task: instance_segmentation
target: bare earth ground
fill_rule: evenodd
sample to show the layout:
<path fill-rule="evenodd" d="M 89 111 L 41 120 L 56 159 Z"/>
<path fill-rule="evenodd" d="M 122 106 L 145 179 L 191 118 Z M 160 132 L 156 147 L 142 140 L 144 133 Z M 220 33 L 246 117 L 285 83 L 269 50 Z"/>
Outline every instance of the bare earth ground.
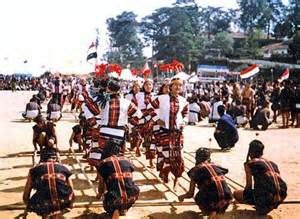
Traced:
<path fill-rule="evenodd" d="M 194 158 L 194 151 L 201 146 L 213 148 L 212 160 L 230 170 L 228 177 L 234 181 L 227 180 L 232 190 L 241 188 L 238 184 L 245 185 L 243 163 L 245 159 L 249 142 L 256 137 L 265 143 L 265 157 L 275 161 L 279 166 L 282 176 L 288 184 L 288 194 L 287 201 L 299 200 L 300 188 L 300 166 L 299 162 L 300 152 L 300 129 L 279 129 L 274 124 L 268 131 L 260 131 L 258 138 L 255 131 L 239 129 L 240 139 L 235 148 L 229 152 L 221 152 L 213 138 L 214 128 L 202 122 L 196 126 L 188 126 L 185 130 L 185 146 L 183 155 L 185 160 L 186 170 L 183 176 L 179 181 L 179 185 L 176 191 L 172 190 L 172 183 L 164 184 L 159 180 L 157 172 L 148 168 L 144 156 L 138 159 L 128 151 L 127 156 L 131 158 L 136 168 L 134 178 L 140 189 L 141 193 L 136 205 L 128 211 L 126 218 L 153 218 L 157 219 L 170 218 L 179 219 L 202 218 L 201 212 L 193 202 L 192 198 L 181 205 L 177 203 L 177 196 L 183 194 L 188 188 L 188 178 L 186 172 L 193 166 Z M 32 158 L 30 153 L 33 149 L 32 142 L 32 123 L 22 121 L 21 113 L 24 109 L 26 104 L 34 92 L 18 92 L 0 91 L 0 98 L 0 174 L 0 218 L 22 218 L 24 206 L 22 202 L 22 195 L 28 170 L 32 167 Z M 90 182 L 95 178 L 95 173 L 91 172 L 83 160 L 80 166 L 78 162 L 82 155 L 65 153 L 61 157 L 63 163 L 68 164 L 73 173 L 72 179 L 75 190 L 77 207 L 63 215 L 67 218 L 108 218 L 101 206 L 102 202 L 95 199 L 95 189 L 98 184 Z M 75 125 L 74 115 L 65 112 L 61 122 L 57 122 L 58 145 L 61 150 L 67 150 L 69 137 L 71 133 L 71 127 Z M 300 204 L 284 204 L 269 214 L 266 218 L 300 218 Z M 253 208 L 245 205 L 232 205 L 221 218 L 257 218 Z M 38 218 L 35 214 L 29 213 L 26 218 Z M 82 207 L 86 204 L 91 207 Z M 213 139 L 210 144 L 209 138 Z M 44 111 L 46 106 L 42 105 Z"/>

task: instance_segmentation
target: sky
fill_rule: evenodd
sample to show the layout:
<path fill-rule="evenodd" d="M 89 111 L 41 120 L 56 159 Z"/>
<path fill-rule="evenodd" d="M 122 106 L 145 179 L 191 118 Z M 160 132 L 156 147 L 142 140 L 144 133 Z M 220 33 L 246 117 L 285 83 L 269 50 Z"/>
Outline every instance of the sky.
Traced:
<path fill-rule="evenodd" d="M 90 71 L 93 67 L 85 61 L 88 47 L 95 38 L 96 32 L 96 28 L 99 28 L 100 36 L 99 53 L 103 52 L 107 49 L 108 41 L 106 20 L 111 17 L 115 17 L 125 11 L 132 11 L 138 15 L 138 19 L 150 14 L 156 9 L 167 6 L 171 6 L 176 0 L 111 0 L 107 1 L 95 0 L 0 0 L 0 73 L 10 74 L 16 72 L 29 72 L 38 75 L 42 73 L 46 70 L 66 72 Z M 197 0 L 197 4 L 201 6 L 218 6 L 228 8 L 237 8 L 237 4 L 235 0 Z M 151 54 L 149 49 L 145 49 L 145 55 Z M 23 62 L 27 59 L 27 63 Z"/>

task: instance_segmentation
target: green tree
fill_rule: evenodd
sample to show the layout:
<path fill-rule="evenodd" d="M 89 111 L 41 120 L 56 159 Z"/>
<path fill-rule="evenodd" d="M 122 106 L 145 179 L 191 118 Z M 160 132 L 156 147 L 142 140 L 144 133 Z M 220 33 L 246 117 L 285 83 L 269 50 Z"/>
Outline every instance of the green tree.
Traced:
<path fill-rule="evenodd" d="M 261 54 L 259 47 L 259 41 L 262 37 L 263 36 L 263 32 L 259 29 L 253 29 L 251 33 L 249 33 L 249 34 L 245 40 L 241 49 L 242 51 L 240 52 L 244 55 L 242 56 L 246 56 L 250 58 L 258 58 L 262 55 Z"/>
<path fill-rule="evenodd" d="M 287 19 L 286 19 L 282 21 L 281 21 L 276 24 L 274 28 L 274 32 L 273 36 L 277 39 L 282 39 L 280 38 L 288 37 L 292 36 L 293 32 L 292 29 L 293 31 L 293 26 L 291 22 Z"/>
<path fill-rule="evenodd" d="M 238 0 L 238 5 L 239 3 L 241 13 L 240 18 L 240 27 L 247 32 L 251 32 L 253 28 L 258 28 L 265 31 L 269 39 L 270 34 L 276 23 L 280 22 L 284 10 L 284 6 L 281 0 L 258 0 L 260 1 L 252 0 Z"/>
<path fill-rule="evenodd" d="M 126 11 L 119 15 L 115 18 L 111 18 L 107 19 L 108 30 L 109 32 L 110 47 L 109 51 L 105 55 L 107 61 L 111 63 L 113 62 L 121 64 L 124 67 L 130 64 L 134 67 L 141 67 L 145 62 L 145 58 L 143 55 L 143 44 L 141 40 L 138 36 L 138 23 L 136 20 L 137 15 L 132 12 L 126 12 Z"/>
<path fill-rule="evenodd" d="M 231 35 L 227 32 L 221 32 L 216 34 L 212 43 L 212 48 L 215 48 L 220 50 L 221 55 L 225 56 L 230 55 L 232 55 L 233 49 L 233 45 L 234 41 Z"/>
<path fill-rule="evenodd" d="M 199 18 L 201 23 L 202 31 L 206 32 L 208 36 L 209 41 L 210 40 L 212 35 L 214 35 L 217 33 L 229 30 L 231 22 L 235 20 L 234 19 L 236 15 L 236 10 L 230 9 L 231 10 L 226 10 L 220 7 L 207 7 L 205 8 L 200 8 L 200 18 Z"/>
<path fill-rule="evenodd" d="M 192 62 L 197 60 L 199 56 L 203 54 L 202 47 L 204 43 L 203 38 L 200 32 L 198 6 L 191 1 L 178 1 L 173 7 L 166 7 L 157 9 L 155 12 L 148 16 L 143 18 L 140 27 L 141 33 L 143 33 L 145 42 L 149 45 L 152 45 L 153 51 L 156 59 L 170 61 L 173 59 L 177 59 L 182 62 L 187 66 Z"/>
<path fill-rule="evenodd" d="M 288 20 L 291 24 L 292 28 L 292 33 L 295 34 L 299 29 L 300 31 L 300 1 L 298 0 L 289 0 L 288 11 Z"/>
<path fill-rule="evenodd" d="M 289 45 L 289 55 L 290 53 L 293 57 L 295 61 L 296 62 L 300 60 L 300 30 L 298 30 L 295 35 L 294 34 L 293 40 Z"/>

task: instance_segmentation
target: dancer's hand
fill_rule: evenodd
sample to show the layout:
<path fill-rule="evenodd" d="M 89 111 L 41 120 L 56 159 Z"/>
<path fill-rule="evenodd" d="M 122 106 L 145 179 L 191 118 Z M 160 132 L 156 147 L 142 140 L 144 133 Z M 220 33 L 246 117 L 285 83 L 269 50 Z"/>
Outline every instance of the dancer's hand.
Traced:
<path fill-rule="evenodd" d="M 157 122 L 158 125 L 162 127 L 165 127 L 165 122 L 163 120 L 159 119 Z"/>
<path fill-rule="evenodd" d="M 96 198 L 100 200 L 102 197 L 103 193 L 98 193 L 96 196 Z"/>
<path fill-rule="evenodd" d="M 179 202 L 183 202 L 185 198 L 185 195 L 182 195 L 178 196 L 178 198 Z"/>
<path fill-rule="evenodd" d="M 145 126 L 145 131 L 147 132 L 151 132 L 153 128 L 154 123 L 153 120 L 151 120 L 148 122 L 147 123 Z"/>

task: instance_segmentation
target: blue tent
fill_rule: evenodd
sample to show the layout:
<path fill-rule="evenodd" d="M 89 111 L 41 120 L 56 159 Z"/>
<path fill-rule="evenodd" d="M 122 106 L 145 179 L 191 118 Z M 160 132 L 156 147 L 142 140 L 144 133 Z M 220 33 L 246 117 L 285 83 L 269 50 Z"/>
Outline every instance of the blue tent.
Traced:
<path fill-rule="evenodd" d="M 34 76 L 30 73 L 14 73 L 13 76 L 21 78 L 26 78 L 30 79 Z"/>
<path fill-rule="evenodd" d="M 202 64 L 197 66 L 197 72 L 212 72 L 225 73 L 229 73 L 229 68 L 227 66 L 217 65 L 204 65 Z"/>

